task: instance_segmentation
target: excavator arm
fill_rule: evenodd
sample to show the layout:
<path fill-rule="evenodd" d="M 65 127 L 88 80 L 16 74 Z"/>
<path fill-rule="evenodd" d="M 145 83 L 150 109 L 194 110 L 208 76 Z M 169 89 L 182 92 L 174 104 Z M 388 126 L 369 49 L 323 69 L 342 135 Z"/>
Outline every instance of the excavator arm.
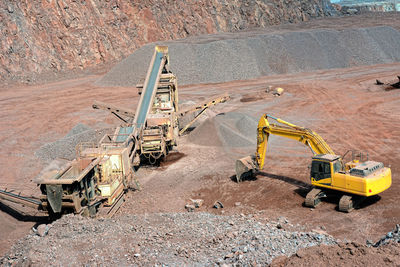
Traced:
<path fill-rule="evenodd" d="M 264 114 L 259 121 L 257 129 L 257 149 L 254 156 L 250 156 L 237 160 L 236 165 L 236 176 L 238 183 L 247 176 L 253 175 L 255 171 L 263 169 L 265 161 L 269 135 L 271 134 L 288 138 L 298 141 L 308 146 L 311 150 L 313 154 L 334 154 L 333 150 L 329 146 L 324 140 L 323 138 L 313 131 L 307 128 L 300 127 L 280 119 L 267 114 Z M 268 118 L 272 119 L 278 122 L 280 124 L 270 124 Z"/>

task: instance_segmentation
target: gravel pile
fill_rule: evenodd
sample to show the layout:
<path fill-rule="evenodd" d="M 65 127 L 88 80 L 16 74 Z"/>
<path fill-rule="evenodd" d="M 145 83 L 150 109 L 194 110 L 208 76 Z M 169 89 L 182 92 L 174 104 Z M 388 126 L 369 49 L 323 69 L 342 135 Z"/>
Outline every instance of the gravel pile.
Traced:
<path fill-rule="evenodd" d="M 191 132 L 188 137 L 189 141 L 196 144 L 206 146 L 221 146 L 233 148 L 238 147 L 243 147 L 254 146 L 256 143 L 256 131 L 258 122 L 257 119 L 246 114 L 237 112 L 227 112 L 208 119 Z"/>
<path fill-rule="evenodd" d="M 94 130 L 88 126 L 82 124 L 78 124 L 73 128 L 62 138 L 54 142 L 46 144 L 41 147 L 35 152 L 35 156 L 39 158 L 42 162 L 48 163 L 57 158 L 72 160 L 76 157 L 76 147 L 79 143 L 86 142 L 97 142 L 98 140 L 99 133 Z"/>
<path fill-rule="evenodd" d="M 289 32 L 278 34 L 262 32 L 262 31 L 194 37 L 182 40 L 156 43 L 169 46 L 170 64 L 172 71 L 177 75 L 179 84 L 188 84 L 207 83 L 256 78 L 265 75 L 302 72 L 323 69 L 339 68 L 395 62 L 400 60 L 400 32 L 390 26 L 340 30 L 318 29 L 305 31 Z M 97 84 L 101 86 L 134 86 L 138 83 L 143 81 L 154 50 L 155 42 L 142 47 L 111 69 Z"/>
<path fill-rule="evenodd" d="M 87 219 L 80 216 L 68 215 L 48 226 L 48 234 L 42 237 L 34 233 L 30 234 L 13 246 L 12 250 L 0 260 L 0 264 L 65 265 L 70 266 L 87 265 L 96 266 L 100 265 L 113 266 L 139 265 L 176 266 L 204 266 L 228 264 L 250 265 L 255 264 L 262 266 L 270 263 L 274 257 L 285 255 L 289 256 L 295 253 L 298 249 L 323 244 L 332 245 L 337 243 L 331 236 L 313 232 L 290 231 L 284 230 L 285 224 L 290 224 L 284 217 L 281 223 L 275 222 L 260 222 L 254 219 L 252 215 L 219 216 L 207 213 L 172 213 L 170 214 L 152 214 L 141 216 L 127 215 L 114 219 Z"/>

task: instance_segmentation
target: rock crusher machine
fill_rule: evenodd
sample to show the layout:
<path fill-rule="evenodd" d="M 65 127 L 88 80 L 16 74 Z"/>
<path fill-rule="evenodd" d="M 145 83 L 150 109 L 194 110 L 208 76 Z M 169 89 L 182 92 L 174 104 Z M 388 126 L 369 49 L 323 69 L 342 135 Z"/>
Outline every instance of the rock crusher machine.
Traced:
<path fill-rule="evenodd" d="M 138 187 L 134 173 L 136 167 L 145 159 L 152 164 L 165 157 L 172 148 L 177 145 L 177 138 L 209 107 L 218 103 L 224 102 L 230 98 L 227 94 L 221 95 L 194 105 L 182 111 L 178 111 L 178 90 L 176 77 L 169 69 L 168 46 L 156 46 L 145 80 L 144 84 L 137 86 L 140 97 L 136 111 L 111 105 L 97 101 L 93 104 L 93 108 L 106 110 L 122 121 L 121 125 L 115 129 L 114 133 L 104 135 L 98 144 L 90 143 L 82 143 L 77 146 L 77 158 L 70 162 L 55 160 L 49 165 L 35 181 L 40 187 L 41 195 L 38 200 L 17 195 L 5 190 L 0 190 L 0 199 L 18 203 L 46 211 L 51 215 L 59 215 L 65 213 L 71 213 L 87 215 L 101 214 L 111 216 L 116 212 L 124 200 L 124 192 L 135 182 Z M 197 111 L 195 118 L 184 127 L 179 126 L 178 118 Z"/>

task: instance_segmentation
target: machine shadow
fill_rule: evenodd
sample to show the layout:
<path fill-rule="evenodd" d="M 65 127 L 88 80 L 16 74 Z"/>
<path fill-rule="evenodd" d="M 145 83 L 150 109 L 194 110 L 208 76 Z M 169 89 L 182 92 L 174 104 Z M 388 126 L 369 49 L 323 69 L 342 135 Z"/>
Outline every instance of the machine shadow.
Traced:
<path fill-rule="evenodd" d="M 296 193 L 302 197 L 304 198 L 311 189 L 312 187 L 311 185 L 306 183 L 287 176 L 273 174 L 265 172 L 260 172 L 260 171 L 255 174 L 257 175 L 250 175 L 243 178 L 243 181 L 254 181 L 258 180 L 258 176 L 266 177 L 272 179 L 279 180 L 297 187 L 294 191 Z M 237 180 L 235 175 L 233 175 L 229 178 L 233 181 L 237 183 Z"/>
<path fill-rule="evenodd" d="M 33 215 L 25 214 L 17 209 L 6 204 L 2 202 L 0 202 L 0 211 L 6 213 L 16 219 L 20 221 L 29 222 L 35 222 L 36 224 L 49 223 L 53 221 L 47 214 L 45 215 Z"/>
<path fill-rule="evenodd" d="M 356 209 L 363 209 L 380 201 L 381 200 L 381 196 L 377 195 L 373 195 L 375 196 L 371 196 L 364 200 Z"/>
<path fill-rule="evenodd" d="M 254 181 L 258 180 L 257 176 L 267 177 L 268 178 L 282 181 L 289 184 L 296 186 L 297 188 L 292 190 L 304 199 L 308 193 L 313 187 L 312 185 L 295 179 L 287 176 L 273 174 L 265 172 L 259 172 L 254 175 L 245 176 L 242 181 Z M 342 195 L 337 193 L 337 191 L 327 190 L 328 193 L 326 198 L 323 199 L 323 202 L 329 203 L 337 205 Z M 357 207 L 354 209 L 363 209 L 378 202 L 381 198 L 378 194 L 367 198 Z M 237 183 L 236 175 L 233 175 L 229 178 L 233 181 Z M 334 209 L 338 210 L 338 206 Z M 304 207 L 304 202 L 303 205 Z"/>
<path fill-rule="evenodd" d="M 297 187 L 294 191 L 296 193 L 302 197 L 305 198 L 307 194 L 312 188 L 312 186 L 311 185 L 293 178 L 286 176 L 273 174 L 265 172 L 258 172 L 257 175 L 265 177 L 272 179 L 279 180 L 287 183 Z"/>

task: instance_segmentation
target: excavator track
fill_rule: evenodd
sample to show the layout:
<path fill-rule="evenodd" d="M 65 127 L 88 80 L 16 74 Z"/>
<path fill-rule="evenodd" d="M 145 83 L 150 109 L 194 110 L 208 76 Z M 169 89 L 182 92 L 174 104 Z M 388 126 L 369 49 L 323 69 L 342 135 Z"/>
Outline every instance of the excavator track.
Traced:
<path fill-rule="evenodd" d="M 339 211 L 346 212 L 351 212 L 354 208 L 353 203 L 352 196 L 347 195 L 343 195 L 340 199 L 338 209 L 339 207 Z"/>
<path fill-rule="evenodd" d="M 343 195 L 340 199 L 338 208 L 339 210 L 340 211 L 349 213 L 350 212 L 359 206 L 365 199 L 365 197 L 359 196 Z"/>
<path fill-rule="evenodd" d="M 318 188 L 313 188 L 307 195 L 304 204 L 307 207 L 315 208 L 317 206 L 321 203 L 321 198 L 326 196 L 324 192 L 320 189 Z"/>

